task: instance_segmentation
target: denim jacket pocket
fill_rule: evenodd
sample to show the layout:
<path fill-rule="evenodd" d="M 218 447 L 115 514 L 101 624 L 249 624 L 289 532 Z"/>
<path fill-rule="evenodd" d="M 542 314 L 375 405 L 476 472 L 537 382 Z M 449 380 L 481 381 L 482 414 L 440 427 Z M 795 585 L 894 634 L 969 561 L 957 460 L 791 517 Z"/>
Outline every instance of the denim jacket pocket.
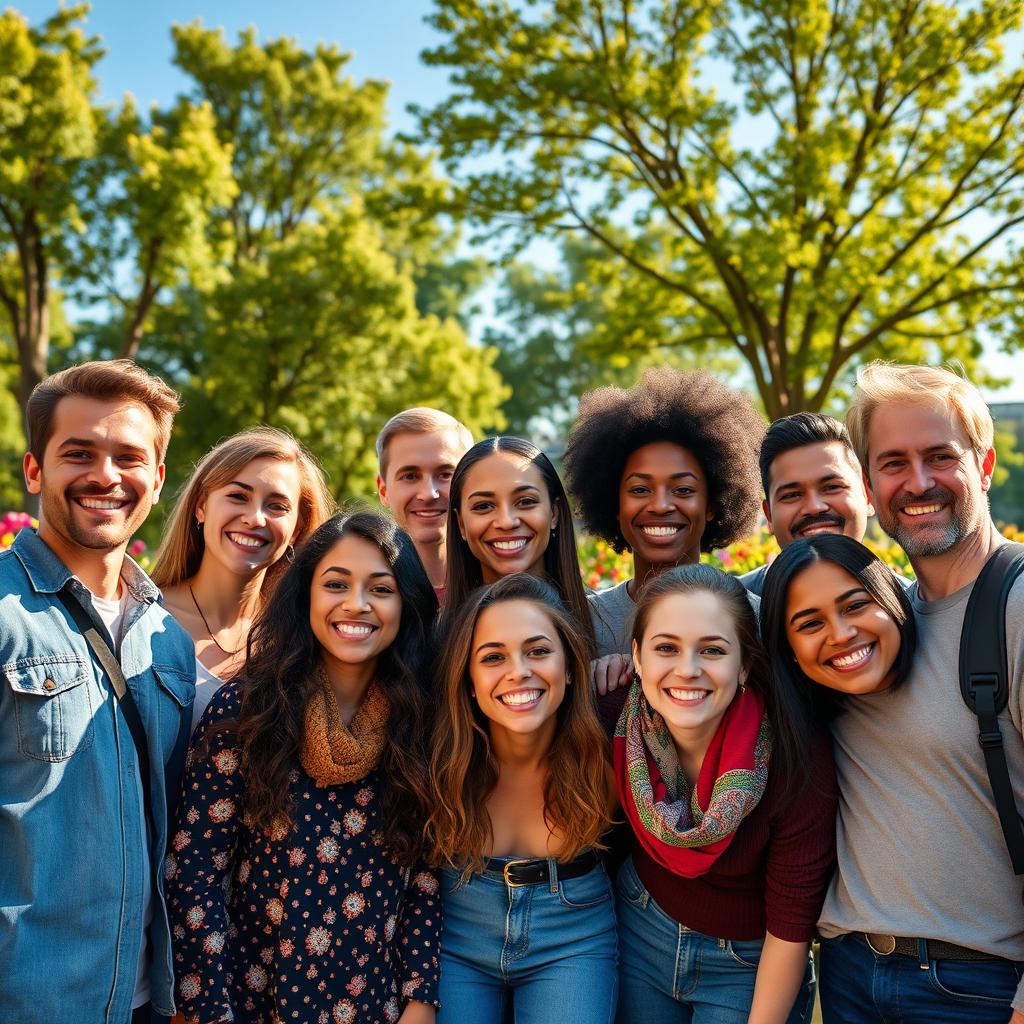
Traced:
<path fill-rule="evenodd" d="M 190 708 L 194 699 L 195 676 L 179 669 L 164 665 L 153 665 L 152 669 L 158 684 L 158 700 L 157 704 L 161 749 L 165 758 L 173 750 L 184 721 L 191 723 L 191 715 L 184 710 Z"/>
<path fill-rule="evenodd" d="M 3 667 L 3 674 L 12 692 L 17 726 L 19 751 L 26 756 L 42 761 L 57 762 L 69 759 L 76 751 L 87 749 L 94 739 L 93 716 L 99 705 L 100 695 L 91 681 L 91 675 L 85 661 L 74 655 L 59 657 L 31 657 L 21 659 Z"/>

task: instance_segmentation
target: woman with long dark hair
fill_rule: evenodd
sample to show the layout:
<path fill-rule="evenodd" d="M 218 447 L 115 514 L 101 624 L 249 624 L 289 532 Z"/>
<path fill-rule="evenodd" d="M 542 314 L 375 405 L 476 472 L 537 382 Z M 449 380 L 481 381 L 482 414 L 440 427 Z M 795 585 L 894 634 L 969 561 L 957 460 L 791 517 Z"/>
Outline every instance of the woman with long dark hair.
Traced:
<path fill-rule="evenodd" d="M 613 789 L 605 739 L 598 721 L 589 680 L 589 651 L 577 621 L 548 582 L 517 572 L 476 591 L 453 612 L 440 669 L 440 708 L 434 731 L 430 769 L 432 809 L 428 825 L 434 863 L 441 868 L 445 904 L 439 1024 L 495 1024 L 511 1009 L 518 1024 L 541 1024 L 556 1018 L 566 1024 L 611 1022 L 616 994 L 616 940 L 610 881 L 594 852 L 609 821 Z"/>
<path fill-rule="evenodd" d="M 824 734 L 810 726 L 800 735 L 778 731 L 780 716 L 790 701 L 781 693 L 788 684 L 770 680 L 749 597 L 739 581 L 704 563 L 667 569 L 640 591 L 633 631 L 633 661 L 637 673 L 614 731 L 613 758 L 620 799 L 634 834 L 632 854 L 618 876 L 621 976 L 620 1023 L 631 1024 L 681 1020 L 714 1021 L 718 1024 L 794 1024 L 810 1020 L 814 991 L 808 951 L 834 862 L 836 791 L 830 748 Z"/>
<path fill-rule="evenodd" d="M 425 852 L 422 829 L 427 805 L 424 727 L 430 716 L 422 674 L 430 659 L 429 638 L 437 601 L 411 541 L 392 521 L 373 512 L 331 517 L 299 550 L 254 626 L 244 671 L 215 694 L 193 739 L 166 867 L 174 940 L 178 992 L 187 1022 L 271 1020 L 388 1021 L 425 1024 L 435 1015 L 440 914 L 436 875 L 419 865 Z"/>
<path fill-rule="evenodd" d="M 553 585 L 590 642 L 592 638 L 589 610 L 580 575 L 571 511 L 562 482 L 548 457 L 530 441 L 512 436 L 498 436 L 479 441 L 460 459 L 452 478 L 449 496 L 448 549 L 445 589 L 445 609 L 457 610 L 475 589 L 516 571 L 545 578 Z"/>

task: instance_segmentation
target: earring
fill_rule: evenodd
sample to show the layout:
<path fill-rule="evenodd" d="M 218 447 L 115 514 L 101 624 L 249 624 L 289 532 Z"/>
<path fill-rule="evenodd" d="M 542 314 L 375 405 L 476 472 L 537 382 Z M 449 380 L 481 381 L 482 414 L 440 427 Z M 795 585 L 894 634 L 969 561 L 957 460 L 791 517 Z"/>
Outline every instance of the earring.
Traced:
<path fill-rule="evenodd" d="M 203 528 L 203 521 L 197 518 L 195 521 L 195 529 L 200 532 Z"/>
<path fill-rule="evenodd" d="M 288 544 L 285 550 L 284 556 L 286 560 L 291 564 L 294 560 L 295 550 L 293 544 Z"/>

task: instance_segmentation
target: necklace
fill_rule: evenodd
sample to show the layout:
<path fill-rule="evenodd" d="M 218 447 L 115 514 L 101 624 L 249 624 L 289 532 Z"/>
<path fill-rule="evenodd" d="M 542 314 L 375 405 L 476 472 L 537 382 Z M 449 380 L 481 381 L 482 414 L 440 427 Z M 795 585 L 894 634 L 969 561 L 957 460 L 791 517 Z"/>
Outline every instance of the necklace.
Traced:
<path fill-rule="evenodd" d="M 199 604 L 193 589 L 191 583 L 187 583 L 195 607 L 207 631 L 209 637 L 222 653 L 230 657 L 235 656 L 241 652 L 244 646 L 240 647 L 235 650 L 229 650 L 223 647 L 214 635 Z"/>

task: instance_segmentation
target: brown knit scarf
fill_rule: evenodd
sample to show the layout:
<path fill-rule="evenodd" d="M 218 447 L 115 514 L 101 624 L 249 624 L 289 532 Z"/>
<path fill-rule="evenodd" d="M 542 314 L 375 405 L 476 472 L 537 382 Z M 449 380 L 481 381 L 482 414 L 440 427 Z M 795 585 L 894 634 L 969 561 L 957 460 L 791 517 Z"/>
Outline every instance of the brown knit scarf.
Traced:
<path fill-rule="evenodd" d="M 322 668 L 317 672 L 321 687 L 311 698 L 306 711 L 301 761 L 306 772 L 320 785 L 334 785 L 352 782 L 363 778 L 378 765 L 386 738 L 391 704 L 377 681 L 372 682 L 355 714 L 350 727 L 345 726 L 325 673 Z"/>

